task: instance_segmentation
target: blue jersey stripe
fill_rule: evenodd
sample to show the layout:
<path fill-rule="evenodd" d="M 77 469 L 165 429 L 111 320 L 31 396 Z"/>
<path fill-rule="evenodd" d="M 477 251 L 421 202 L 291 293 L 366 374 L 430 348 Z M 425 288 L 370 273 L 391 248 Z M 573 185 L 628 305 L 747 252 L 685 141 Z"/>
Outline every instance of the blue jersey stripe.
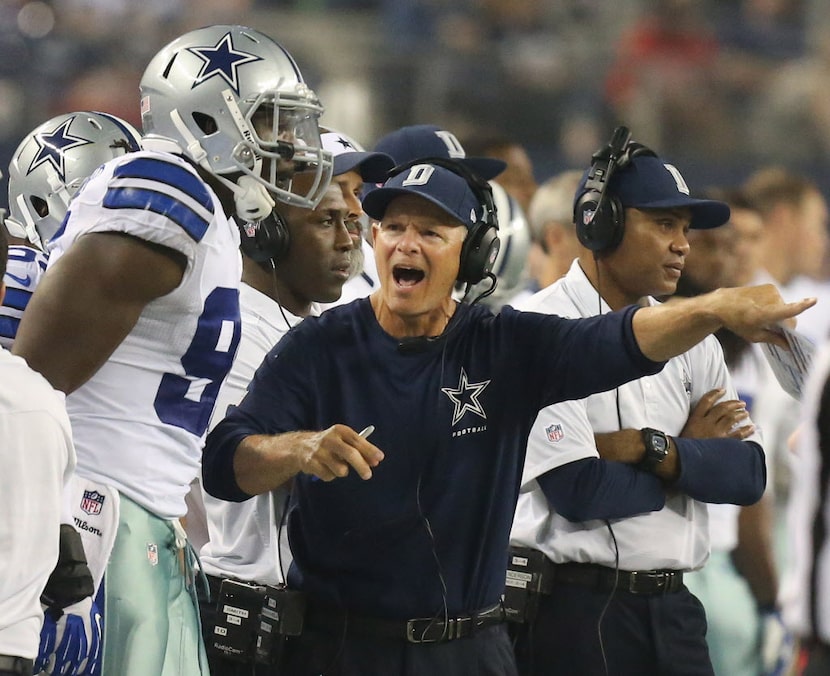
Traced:
<path fill-rule="evenodd" d="M 0 338 L 7 338 L 11 340 L 15 338 L 20 321 L 20 319 L 2 315 L 0 315 Z"/>
<path fill-rule="evenodd" d="M 213 202 L 207 187 L 203 181 L 184 167 L 161 159 L 151 158 L 136 158 L 117 167 L 114 172 L 114 178 L 135 178 L 156 181 L 167 184 L 185 193 L 209 212 L 214 213 Z"/>
<path fill-rule="evenodd" d="M 118 209 L 135 209 L 146 210 L 163 215 L 179 225 L 191 238 L 197 242 L 201 240 L 211 223 L 180 201 L 168 195 L 147 189 L 127 188 L 109 188 L 102 203 L 105 208 Z"/>
<path fill-rule="evenodd" d="M 5 296 L 3 302 L 4 306 L 17 310 L 24 311 L 32 295 L 32 290 L 23 290 L 12 287 L 7 287 Z"/>

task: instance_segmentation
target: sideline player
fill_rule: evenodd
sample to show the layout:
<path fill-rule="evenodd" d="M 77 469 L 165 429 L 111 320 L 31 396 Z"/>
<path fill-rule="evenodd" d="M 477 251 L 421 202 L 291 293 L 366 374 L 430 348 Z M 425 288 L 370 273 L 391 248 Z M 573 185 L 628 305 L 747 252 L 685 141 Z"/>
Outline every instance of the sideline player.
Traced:
<path fill-rule="evenodd" d="M 87 550 L 94 573 L 105 570 L 104 672 L 121 675 L 170 673 L 185 676 L 206 670 L 193 586 L 191 558 L 179 519 L 185 512 L 184 496 L 198 471 L 202 442 L 219 388 L 230 368 L 240 336 L 238 289 L 241 272 L 238 229 L 229 214 L 256 221 L 267 215 L 278 198 L 311 207 L 320 199 L 331 175 L 330 157 L 320 148 L 318 123 L 321 108 L 290 55 L 268 36 L 247 27 L 218 25 L 194 30 L 169 43 L 149 62 L 141 81 L 141 107 L 145 150 L 107 163 L 75 196 L 69 215 L 51 243 L 49 266 L 23 317 L 13 349 L 66 394 L 79 458 L 77 474 L 87 482 L 91 502 L 83 521 L 100 545 L 94 554 Z M 309 173 L 305 191 L 291 190 L 293 172 Z"/>
<path fill-rule="evenodd" d="M 75 463 L 70 424 L 66 413 L 63 394 L 55 391 L 43 377 L 0 345 L 0 459 L 3 469 L 0 475 L 0 505 L 3 515 L 0 538 L 3 544 L 3 570 L 0 587 L 0 675 L 31 674 L 38 649 L 38 638 L 43 618 L 41 597 L 51 573 L 59 560 L 59 540 L 63 489 L 70 476 Z M 7 241 L 5 229 L 0 228 L 0 303 L 6 290 L 2 280 L 6 271 Z"/>
<path fill-rule="evenodd" d="M 282 230 L 282 234 L 268 239 L 275 245 L 263 244 L 263 238 L 242 236 L 243 273 L 240 297 L 242 332 L 239 348 L 228 378 L 218 394 L 212 425 L 223 418 L 228 405 L 240 403 L 255 371 L 269 350 L 294 326 L 307 316 L 320 314 L 320 303 L 336 301 L 354 268 L 354 257 L 359 250 L 361 208 L 358 196 L 364 182 L 381 182 L 393 165 L 391 158 L 383 154 L 357 151 L 355 143 L 340 133 L 328 132 L 322 135 L 323 147 L 331 150 L 333 157 L 332 183 L 315 209 L 279 204 L 274 209 L 275 220 L 265 226 Z M 289 493 L 286 485 L 237 504 L 203 494 L 209 538 L 199 554 L 210 584 L 211 602 L 201 604 L 204 637 L 213 676 L 242 676 L 271 673 L 270 667 L 254 663 L 250 651 L 229 658 L 226 653 L 209 649 L 214 640 L 223 645 L 223 638 L 214 632 L 214 625 L 223 622 L 221 585 L 225 577 L 259 586 L 282 584 L 291 559 L 283 528 L 283 510 Z M 256 643 L 253 634 L 243 642 L 251 649 Z"/>
<path fill-rule="evenodd" d="M 43 249 L 60 227 L 72 198 L 86 179 L 106 161 L 140 149 L 140 134 L 127 122 L 107 113 L 91 111 L 78 111 L 59 115 L 42 123 L 24 137 L 13 154 L 9 168 L 8 192 L 10 212 L 4 224 L 17 244 L 9 247 L 9 264 L 5 278 L 10 286 L 0 310 L 0 341 L 11 348 L 22 315 L 47 265 L 47 257 Z M 94 582 L 87 566 L 81 538 L 69 508 L 73 498 L 75 482 L 74 476 L 66 490 L 60 535 L 60 559 L 41 597 L 46 610 L 41 635 L 40 649 L 34 666 L 35 672 L 58 673 L 99 673 L 101 657 L 101 617 L 99 607 L 93 598 Z"/>

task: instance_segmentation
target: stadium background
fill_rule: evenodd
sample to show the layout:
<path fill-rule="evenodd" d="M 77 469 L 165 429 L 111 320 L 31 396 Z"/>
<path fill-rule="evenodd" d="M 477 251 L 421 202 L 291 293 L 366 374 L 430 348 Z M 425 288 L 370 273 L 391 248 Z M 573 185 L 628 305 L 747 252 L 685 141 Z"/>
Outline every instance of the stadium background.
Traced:
<path fill-rule="evenodd" d="M 140 127 L 137 83 L 150 57 L 167 41 L 190 28 L 221 22 L 248 24 L 269 34 L 289 49 L 327 109 L 323 121 L 368 145 L 388 131 L 404 124 L 435 122 L 455 132 L 462 140 L 476 134 L 501 134 L 524 145 L 533 159 L 539 181 L 564 168 L 583 167 L 617 122 L 629 124 L 635 137 L 682 167 L 692 189 L 739 182 L 760 165 L 775 163 L 805 173 L 830 193 L 830 5 L 824 0 L 300 0 L 289 2 L 254 0 L 0 0 L 0 164 L 4 169 L 19 140 L 37 124 L 58 113 L 79 109 L 99 109 L 119 115 Z"/>

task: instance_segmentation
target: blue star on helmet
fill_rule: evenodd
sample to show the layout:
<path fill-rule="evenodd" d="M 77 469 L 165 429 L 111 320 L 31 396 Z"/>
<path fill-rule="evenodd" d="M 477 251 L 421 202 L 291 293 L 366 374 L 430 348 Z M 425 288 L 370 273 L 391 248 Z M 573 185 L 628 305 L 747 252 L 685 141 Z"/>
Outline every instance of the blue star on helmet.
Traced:
<path fill-rule="evenodd" d="M 225 80 L 238 96 L 239 94 L 238 69 L 241 65 L 262 60 L 262 58 L 253 54 L 234 49 L 230 31 L 222 37 L 215 46 L 187 48 L 187 50 L 201 59 L 204 63 L 191 88 L 194 88 L 213 77 L 218 76 Z"/>
<path fill-rule="evenodd" d="M 353 144 L 349 140 L 339 136 L 335 142 L 340 143 L 344 150 L 348 148 L 353 149 L 351 150 L 356 150 Z"/>
<path fill-rule="evenodd" d="M 487 416 L 478 398 L 490 382 L 489 380 L 478 383 L 469 383 L 467 374 L 462 367 L 460 376 L 459 383 L 457 388 L 441 388 L 441 391 L 447 395 L 454 405 L 453 419 L 452 424 L 453 426 L 460 421 L 467 411 L 471 412 L 478 415 L 486 420 Z"/>
<path fill-rule="evenodd" d="M 27 175 L 43 164 L 51 164 L 60 177 L 61 181 L 65 181 L 66 170 L 65 165 L 65 153 L 69 150 L 93 143 L 91 140 L 73 135 L 68 131 L 75 119 L 75 115 L 67 119 L 54 130 L 50 132 L 42 132 L 35 135 L 34 139 L 39 147 L 27 171 Z"/>

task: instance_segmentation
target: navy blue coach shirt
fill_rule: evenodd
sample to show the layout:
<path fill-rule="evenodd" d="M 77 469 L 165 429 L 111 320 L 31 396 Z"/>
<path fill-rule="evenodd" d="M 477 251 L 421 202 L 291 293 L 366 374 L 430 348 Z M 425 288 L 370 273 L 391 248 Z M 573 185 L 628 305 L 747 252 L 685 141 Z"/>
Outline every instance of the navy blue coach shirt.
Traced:
<path fill-rule="evenodd" d="M 640 351 L 631 328 L 635 306 L 601 316 L 575 320 L 505 308 L 496 316 L 482 306 L 459 305 L 442 338 L 401 354 L 399 342 L 380 328 L 368 299 L 360 299 L 299 323 L 272 349 L 260 366 L 243 401 L 208 436 L 202 464 L 205 490 L 219 498 L 241 502 L 249 496 L 236 486 L 232 456 L 244 436 L 323 429 L 340 422 L 358 430 L 374 424 L 371 441 L 386 454 L 367 482 L 353 473 L 327 483 L 300 473 L 293 484 L 287 529 L 294 559 L 288 578 L 289 587 L 304 590 L 317 601 L 366 615 L 391 618 L 433 617 L 465 614 L 496 604 L 503 592 L 508 540 L 519 488 L 529 430 L 540 408 L 559 401 L 580 398 L 659 371 L 663 364 L 650 361 Z"/>

